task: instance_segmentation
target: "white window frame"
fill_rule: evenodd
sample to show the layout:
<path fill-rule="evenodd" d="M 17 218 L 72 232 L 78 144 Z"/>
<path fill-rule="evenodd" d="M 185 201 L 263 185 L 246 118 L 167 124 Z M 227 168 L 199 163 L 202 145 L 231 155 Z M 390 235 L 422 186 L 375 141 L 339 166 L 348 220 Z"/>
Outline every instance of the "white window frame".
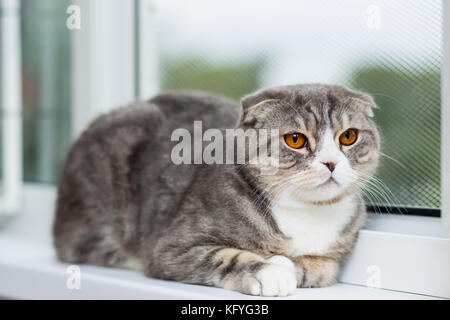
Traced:
<path fill-rule="evenodd" d="M 81 17 L 81 30 L 73 30 L 73 114 L 73 136 L 77 137 L 93 118 L 112 109 L 133 101 L 135 97 L 135 57 L 134 48 L 135 44 L 134 31 L 134 2 L 129 0 L 116 0 L 113 5 L 110 0 L 78 0 L 73 2 L 80 7 Z"/>
<path fill-rule="evenodd" d="M 157 90 L 157 55 L 152 13 L 152 2 L 148 0 L 115 0 L 113 6 L 110 0 L 78 0 L 74 3 L 80 7 L 82 16 L 82 28 L 73 32 L 73 94 L 73 137 L 77 137 L 84 128 L 98 115 L 127 104 L 133 101 L 137 98 L 142 99 L 150 98 Z M 136 29 L 135 14 L 139 7 L 138 27 Z M 138 43 L 135 43 L 137 31 L 139 36 Z M 135 67 L 139 65 L 139 70 Z"/>
<path fill-rule="evenodd" d="M 78 0 L 74 2 L 80 6 L 82 15 L 82 30 L 74 30 L 73 57 L 73 116 L 74 138 L 97 115 L 134 100 L 138 91 L 138 98 L 148 98 L 157 91 L 157 67 L 154 25 L 151 0 L 116 0 L 113 5 L 107 0 Z M 440 226 L 441 234 L 423 235 L 413 232 L 399 233 L 381 229 L 366 229 L 361 231 L 355 250 L 349 258 L 340 277 L 341 282 L 365 286 L 374 269 L 379 271 L 380 288 L 450 298 L 450 285 L 448 279 L 448 270 L 450 270 L 450 76 L 450 1 L 444 1 L 444 36 L 442 79 L 442 102 L 441 106 L 442 114 L 442 154 L 441 168 L 442 176 L 442 203 L 441 218 L 417 217 L 413 223 L 419 231 L 422 222 L 431 222 Z M 139 9 L 139 52 L 135 52 L 135 33 L 133 13 L 136 9 L 135 4 Z M 137 61 L 140 66 L 138 76 L 133 71 Z M 386 215 L 379 218 L 385 220 L 388 225 L 392 216 Z M 117 35 L 112 39 L 104 36 L 108 33 Z"/>
<path fill-rule="evenodd" d="M 16 214 L 19 210 L 22 185 L 22 104 L 21 96 L 22 94 L 21 85 L 21 55 L 20 32 L 20 0 L 0 0 L 1 20 L 1 63 L 1 102 L 2 142 L 2 168 L 1 168 L 3 180 L 2 191 L 0 195 L 0 217 Z"/>
<path fill-rule="evenodd" d="M 443 55 L 441 79 L 441 94 L 442 98 L 441 109 L 441 203 L 442 235 L 450 239 L 450 1 L 443 1 Z"/>
<path fill-rule="evenodd" d="M 136 55 L 137 59 L 136 71 L 138 76 L 137 91 L 137 98 L 142 100 L 149 99 L 158 92 L 159 88 L 158 56 L 156 30 L 156 25 L 154 15 L 155 6 L 152 0 L 135 0 L 135 7 L 138 17 L 137 26 L 138 42 L 135 47 L 137 51 Z"/>

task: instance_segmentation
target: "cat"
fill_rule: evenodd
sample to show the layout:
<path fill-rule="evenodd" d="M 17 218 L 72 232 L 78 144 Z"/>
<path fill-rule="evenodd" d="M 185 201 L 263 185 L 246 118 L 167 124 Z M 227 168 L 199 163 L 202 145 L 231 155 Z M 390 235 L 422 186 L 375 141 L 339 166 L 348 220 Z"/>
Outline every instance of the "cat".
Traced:
<path fill-rule="evenodd" d="M 220 287 L 251 295 L 284 296 L 291 294 L 298 287 L 324 287 L 336 282 L 343 260 L 351 252 L 366 217 L 365 205 L 360 193 L 364 183 L 376 172 L 380 139 L 373 117 L 374 100 L 366 94 L 335 85 L 303 84 L 266 88 L 243 98 L 240 104 L 219 96 L 198 92 L 170 92 L 161 94 L 148 101 L 141 101 L 101 116 L 89 126 L 71 148 L 61 174 L 53 232 L 58 259 L 64 262 L 137 269 L 150 277 Z M 260 163 L 248 161 L 244 164 L 174 164 L 170 155 L 177 141 L 170 141 L 171 133 L 178 128 L 185 128 L 191 132 L 193 121 L 202 121 L 203 129 L 216 128 L 223 130 L 227 128 L 279 130 L 279 146 L 277 171 L 273 174 L 261 174 Z"/>

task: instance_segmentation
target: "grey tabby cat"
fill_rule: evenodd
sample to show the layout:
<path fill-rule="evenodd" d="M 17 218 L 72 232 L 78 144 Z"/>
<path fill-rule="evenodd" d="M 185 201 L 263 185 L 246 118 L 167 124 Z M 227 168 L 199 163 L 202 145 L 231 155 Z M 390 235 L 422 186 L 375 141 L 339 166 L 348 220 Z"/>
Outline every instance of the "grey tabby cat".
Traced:
<path fill-rule="evenodd" d="M 296 287 L 317 287 L 328 286 L 336 281 L 343 258 L 352 250 L 366 215 L 365 207 L 359 191 L 377 168 L 380 139 L 375 125 L 371 119 L 374 102 L 370 96 L 340 86 L 308 84 L 263 89 L 244 98 L 241 106 L 224 98 L 203 93 L 169 93 L 159 95 L 149 101 L 139 102 L 102 116 L 92 123 L 74 144 L 67 158 L 60 180 L 54 229 L 54 241 L 59 259 L 65 262 L 141 269 L 149 277 L 215 286 L 253 295 L 280 296 L 291 294 Z M 177 144 L 169 139 L 176 128 L 192 129 L 194 120 L 202 120 L 204 130 L 211 128 L 256 128 L 279 129 L 279 168 L 275 175 L 262 175 L 258 164 L 233 165 L 175 165 L 171 160 L 171 150 Z"/>

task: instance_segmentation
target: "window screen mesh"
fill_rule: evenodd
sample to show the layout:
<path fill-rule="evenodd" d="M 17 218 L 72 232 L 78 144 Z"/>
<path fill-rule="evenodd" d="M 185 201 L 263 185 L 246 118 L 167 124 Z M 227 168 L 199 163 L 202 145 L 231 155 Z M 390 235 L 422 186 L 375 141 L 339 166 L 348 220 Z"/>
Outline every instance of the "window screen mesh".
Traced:
<path fill-rule="evenodd" d="M 315 82 L 338 83 L 371 93 L 380 108 L 374 111 L 383 139 L 381 161 L 377 176 L 388 187 L 368 198 L 372 204 L 440 208 L 440 72 L 442 53 L 442 2 L 437 0 L 417 1 L 400 0 L 378 1 L 349 0 L 345 1 L 242 1 L 232 0 L 219 2 L 203 0 L 194 2 L 154 0 L 160 59 L 160 89 L 196 89 L 220 93 L 237 100 L 244 95 L 264 86 Z"/>

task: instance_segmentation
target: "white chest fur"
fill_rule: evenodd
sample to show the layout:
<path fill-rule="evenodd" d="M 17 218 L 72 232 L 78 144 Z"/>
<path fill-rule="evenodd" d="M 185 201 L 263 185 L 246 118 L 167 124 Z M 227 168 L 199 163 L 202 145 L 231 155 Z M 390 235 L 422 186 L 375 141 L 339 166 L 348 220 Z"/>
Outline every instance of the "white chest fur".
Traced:
<path fill-rule="evenodd" d="M 296 256 L 308 254 L 320 254 L 325 253 L 330 246 L 334 244 L 343 228 L 348 224 L 355 213 L 356 203 L 352 197 L 348 197 L 335 204 L 324 206 L 315 206 L 302 204 L 291 198 L 283 198 L 273 206 L 272 212 L 280 230 L 287 236 L 292 238 Z"/>

